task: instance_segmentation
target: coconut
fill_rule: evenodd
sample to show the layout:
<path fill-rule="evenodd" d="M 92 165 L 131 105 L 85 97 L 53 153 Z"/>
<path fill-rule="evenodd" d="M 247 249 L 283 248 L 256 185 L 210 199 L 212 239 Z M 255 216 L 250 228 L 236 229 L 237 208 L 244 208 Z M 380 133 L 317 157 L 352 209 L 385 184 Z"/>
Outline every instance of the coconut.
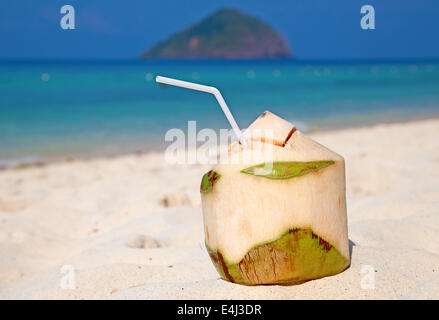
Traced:
<path fill-rule="evenodd" d="M 245 147 L 238 142 L 229 146 L 229 161 L 217 165 L 203 176 L 200 189 L 201 194 L 206 246 L 210 256 L 217 270 L 225 280 L 246 285 L 292 283 L 298 283 L 308 280 L 337 274 L 346 269 L 350 263 L 348 240 L 345 189 L 345 170 L 344 159 L 339 155 L 314 141 L 297 130 L 293 125 L 266 110 L 246 131 L 244 136 L 247 143 Z"/>

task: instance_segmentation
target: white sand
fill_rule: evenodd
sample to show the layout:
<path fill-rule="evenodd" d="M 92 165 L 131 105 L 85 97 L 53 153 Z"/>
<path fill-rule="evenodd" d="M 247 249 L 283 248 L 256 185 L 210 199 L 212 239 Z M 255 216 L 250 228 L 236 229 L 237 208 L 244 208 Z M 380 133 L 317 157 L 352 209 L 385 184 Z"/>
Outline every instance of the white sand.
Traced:
<path fill-rule="evenodd" d="M 201 166 L 173 166 L 165 164 L 162 154 L 153 154 L 55 164 L 0 172 L 0 298 L 40 298 L 44 299 L 107 298 L 159 299 L 176 298 L 221 299 L 293 299 L 348 298 L 359 299 L 439 298 L 439 119 L 319 133 L 312 137 L 345 157 L 347 168 L 347 181 L 349 237 L 353 243 L 351 267 L 341 274 L 295 286 L 270 286 L 248 287 L 233 284 L 220 280 L 205 250 L 198 190 L 201 177 L 209 168 Z M 75 289 L 61 288 L 69 278 L 64 272 L 74 268 Z M 372 277 L 376 278 L 374 288 L 367 287 L 371 284 Z M 361 274 L 370 268 L 376 272 Z"/>

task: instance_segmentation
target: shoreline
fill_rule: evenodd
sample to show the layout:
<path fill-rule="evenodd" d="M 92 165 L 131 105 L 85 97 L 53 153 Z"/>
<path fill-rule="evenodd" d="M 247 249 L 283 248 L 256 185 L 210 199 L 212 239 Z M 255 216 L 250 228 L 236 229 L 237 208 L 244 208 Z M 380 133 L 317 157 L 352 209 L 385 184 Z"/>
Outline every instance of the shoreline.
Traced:
<path fill-rule="evenodd" d="M 151 147 L 147 149 L 135 148 L 131 150 L 121 151 L 100 151 L 89 153 L 79 153 L 75 155 L 69 154 L 43 157 L 33 156 L 28 156 L 13 158 L 0 159 L 0 171 L 11 170 L 19 170 L 34 167 L 42 167 L 54 164 L 62 163 L 66 163 L 78 161 L 88 161 L 96 159 L 114 159 L 127 156 L 142 156 L 150 154 L 162 154 L 166 148 L 164 142 L 162 146 Z M 420 122 L 439 119 L 439 114 L 430 115 L 426 115 L 408 118 L 402 117 L 393 120 L 387 119 L 374 123 L 361 123 L 344 126 L 339 125 L 331 127 L 320 127 L 310 126 L 303 132 L 311 136 L 316 134 L 332 132 L 338 132 L 346 130 L 356 129 L 371 128 L 384 125 L 404 124 Z M 12 164 L 3 164 L 8 162 Z M 27 160 L 20 161 L 25 158 Z"/>
<path fill-rule="evenodd" d="M 439 110 L 427 115 L 415 116 L 410 116 L 406 117 L 402 116 L 392 117 L 395 119 L 383 119 L 377 122 L 373 123 L 360 123 L 362 122 L 356 123 L 352 123 L 348 125 L 344 126 L 345 125 L 336 126 L 329 128 L 323 127 L 316 129 L 311 128 L 311 130 L 305 133 L 312 133 L 312 134 L 320 132 L 331 132 L 335 131 L 352 129 L 363 128 L 378 126 L 382 125 L 401 124 L 409 123 L 414 122 L 419 122 L 431 120 L 439 119 Z M 371 117 L 370 121 L 375 121 L 375 118 Z"/>

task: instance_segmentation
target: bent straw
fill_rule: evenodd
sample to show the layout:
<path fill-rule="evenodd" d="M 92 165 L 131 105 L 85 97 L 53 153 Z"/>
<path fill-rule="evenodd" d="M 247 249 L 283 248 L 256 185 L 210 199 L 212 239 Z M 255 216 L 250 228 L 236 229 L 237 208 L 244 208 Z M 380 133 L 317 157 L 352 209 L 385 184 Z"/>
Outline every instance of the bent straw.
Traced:
<path fill-rule="evenodd" d="M 236 122 L 227 105 L 220 92 L 217 88 L 209 86 L 194 83 L 160 76 L 156 76 L 156 82 L 171 85 L 190 89 L 209 93 L 213 94 L 217 100 L 221 108 L 240 142 L 243 146 L 247 146 L 245 139 L 244 139 L 241 131 Z"/>

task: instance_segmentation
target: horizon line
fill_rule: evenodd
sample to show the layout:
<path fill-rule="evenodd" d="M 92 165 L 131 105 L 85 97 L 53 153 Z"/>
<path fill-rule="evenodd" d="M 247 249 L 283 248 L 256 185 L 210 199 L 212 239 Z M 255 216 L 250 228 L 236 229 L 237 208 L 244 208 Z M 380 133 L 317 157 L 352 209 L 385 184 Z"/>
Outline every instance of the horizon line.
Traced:
<path fill-rule="evenodd" d="M 93 62 L 98 63 L 121 62 L 135 62 L 139 63 L 158 62 L 185 62 L 189 63 L 194 62 L 244 62 L 242 63 L 251 62 L 288 62 L 292 63 L 313 62 L 325 62 L 329 63 L 346 62 L 425 62 L 434 62 L 439 61 L 439 57 L 408 57 L 404 58 L 398 57 L 387 57 L 365 58 L 297 58 L 263 59 L 230 59 L 226 58 L 222 59 L 214 58 L 200 58 L 196 59 L 180 58 L 172 59 L 154 58 L 142 59 L 137 57 L 129 58 L 22 58 L 6 57 L 4 58 L 0 58 L 0 63 L 9 62 L 56 62 L 60 63 L 65 62 Z"/>

